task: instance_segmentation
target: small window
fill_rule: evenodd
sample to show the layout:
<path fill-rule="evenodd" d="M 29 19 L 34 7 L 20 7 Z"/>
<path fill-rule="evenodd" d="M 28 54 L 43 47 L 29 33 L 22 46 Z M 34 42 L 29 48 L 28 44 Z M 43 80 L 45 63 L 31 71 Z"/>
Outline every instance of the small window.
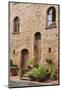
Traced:
<path fill-rule="evenodd" d="M 56 11 L 54 7 L 50 7 L 49 9 L 48 7 L 47 14 L 47 26 L 51 26 L 55 24 L 56 18 Z"/>
<path fill-rule="evenodd" d="M 19 32 L 19 17 L 15 17 L 14 20 L 14 32 Z"/>
<path fill-rule="evenodd" d="M 15 49 L 13 49 L 13 54 L 15 54 Z"/>
<path fill-rule="evenodd" d="M 13 66 L 13 62 L 14 61 L 10 60 L 10 66 Z"/>
<path fill-rule="evenodd" d="M 51 53 L 51 48 L 50 49 L 49 47 L 48 52 Z"/>

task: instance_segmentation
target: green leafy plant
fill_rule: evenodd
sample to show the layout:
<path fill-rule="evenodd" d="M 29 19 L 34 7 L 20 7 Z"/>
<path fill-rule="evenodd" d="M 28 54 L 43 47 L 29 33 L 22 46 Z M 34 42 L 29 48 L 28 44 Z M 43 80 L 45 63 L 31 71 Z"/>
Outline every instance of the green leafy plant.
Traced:
<path fill-rule="evenodd" d="M 47 71 L 44 67 L 40 66 L 37 67 L 39 68 L 34 67 L 31 71 L 27 72 L 27 74 L 26 75 L 31 78 L 38 80 L 45 80 L 47 75 Z"/>
<path fill-rule="evenodd" d="M 37 64 L 33 66 L 36 68 L 38 68 L 40 66 Z"/>
<path fill-rule="evenodd" d="M 47 75 L 47 71 L 43 66 L 39 66 L 37 70 L 36 78 L 39 78 L 41 80 L 45 80 Z"/>
<path fill-rule="evenodd" d="M 26 77 L 28 77 L 32 79 L 30 80 L 35 80 L 34 73 L 34 69 L 30 70 L 32 71 L 29 71 L 23 75 Z"/>
<path fill-rule="evenodd" d="M 54 65 L 52 63 L 50 66 L 50 71 L 49 69 L 50 75 L 50 79 L 53 80 L 54 80 L 55 70 Z"/>
<path fill-rule="evenodd" d="M 49 58 L 46 59 L 46 62 L 49 64 L 48 73 L 51 80 L 54 80 L 55 70 L 55 68 L 52 60 L 50 56 Z"/>
<path fill-rule="evenodd" d="M 31 78 L 35 77 L 34 76 L 34 72 L 33 71 L 29 71 L 31 72 L 28 72 L 28 76 Z"/>

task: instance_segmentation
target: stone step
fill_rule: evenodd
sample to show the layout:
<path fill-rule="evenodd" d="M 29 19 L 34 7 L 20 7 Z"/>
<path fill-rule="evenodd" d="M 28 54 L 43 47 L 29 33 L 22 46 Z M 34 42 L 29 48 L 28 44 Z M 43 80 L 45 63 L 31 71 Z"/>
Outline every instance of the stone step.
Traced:
<path fill-rule="evenodd" d="M 27 77 L 21 77 L 21 80 L 25 80 L 29 81 L 31 79 Z"/>

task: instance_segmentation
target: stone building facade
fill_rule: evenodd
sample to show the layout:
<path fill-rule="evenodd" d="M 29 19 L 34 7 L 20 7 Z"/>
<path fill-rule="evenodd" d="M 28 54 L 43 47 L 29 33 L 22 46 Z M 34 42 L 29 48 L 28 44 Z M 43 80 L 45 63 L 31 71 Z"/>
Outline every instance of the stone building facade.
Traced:
<path fill-rule="evenodd" d="M 51 56 L 51 57 L 55 65 L 57 72 L 58 70 L 58 38 L 59 40 L 58 35 L 59 30 L 58 28 L 58 24 L 59 20 L 58 19 L 59 15 L 58 17 L 59 6 L 57 5 L 42 4 L 38 4 L 24 3 L 10 3 L 10 58 L 13 62 L 14 64 L 18 65 L 19 69 L 18 75 L 20 76 L 21 66 L 24 62 L 24 66 L 28 57 L 32 58 L 34 60 L 34 64 L 39 64 L 37 63 L 44 65 L 46 64 L 46 59 L 50 54 Z M 22 59 L 25 58 L 25 60 Z"/>

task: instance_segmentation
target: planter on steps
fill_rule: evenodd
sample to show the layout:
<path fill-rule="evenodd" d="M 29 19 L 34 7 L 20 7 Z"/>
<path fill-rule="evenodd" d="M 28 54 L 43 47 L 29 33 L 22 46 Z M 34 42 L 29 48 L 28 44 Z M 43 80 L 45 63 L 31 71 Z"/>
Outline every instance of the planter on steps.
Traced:
<path fill-rule="evenodd" d="M 10 69 L 11 76 L 17 76 L 18 74 L 18 70 L 16 66 L 11 66 Z"/>

